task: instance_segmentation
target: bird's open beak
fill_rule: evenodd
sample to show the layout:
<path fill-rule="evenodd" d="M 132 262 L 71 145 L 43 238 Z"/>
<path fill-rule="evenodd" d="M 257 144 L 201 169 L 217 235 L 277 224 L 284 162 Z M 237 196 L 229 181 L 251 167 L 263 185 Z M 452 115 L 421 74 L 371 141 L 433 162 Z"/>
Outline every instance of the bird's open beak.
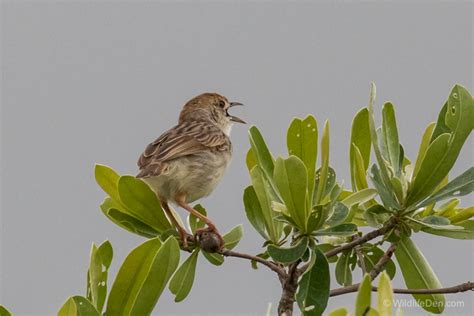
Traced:
<path fill-rule="evenodd" d="M 230 117 L 229 115 L 231 121 L 239 123 L 245 124 L 247 123 L 243 120 L 235 116 L 230 115 Z M 230 104 L 229 109 L 230 107 L 239 106 L 243 106 L 243 104 L 239 102 L 230 102 Z"/>

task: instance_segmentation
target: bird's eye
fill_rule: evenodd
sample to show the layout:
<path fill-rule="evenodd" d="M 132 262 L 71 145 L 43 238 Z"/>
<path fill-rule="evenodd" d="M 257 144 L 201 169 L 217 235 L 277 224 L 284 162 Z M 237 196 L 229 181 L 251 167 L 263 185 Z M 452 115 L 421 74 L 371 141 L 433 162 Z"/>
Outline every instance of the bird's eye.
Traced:
<path fill-rule="evenodd" d="M 221 100 L 220 102 L 219 100 L 219 106 L 222 108 L 226 107 L 225 106 L 225 102 Z"/>

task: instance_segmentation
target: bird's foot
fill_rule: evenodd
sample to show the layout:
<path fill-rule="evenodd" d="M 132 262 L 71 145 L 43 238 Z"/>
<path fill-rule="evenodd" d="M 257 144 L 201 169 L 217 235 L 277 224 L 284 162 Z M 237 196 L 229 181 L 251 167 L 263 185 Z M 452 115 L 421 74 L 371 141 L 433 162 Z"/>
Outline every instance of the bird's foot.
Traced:
<path fill-rule="evenodd" d="M 222 237 L 215 226 L 211 224 L 208 227 L 196 230 L 195 236 L 194 237 L 198 244 L 199 244 L 200 248 L 207 252 L 213 253 L 218 252 L 223 249 L 225 243 Z"/>
<path fill-rule="evenodd" d="M 189 245 L 188 242 L 193 242 L 195 241 L 195 237 L 185 231 L 184 232 L 180 231 L 179 233 L 180 235 L 181 245 L 180 245 L 182 249 L 186 251 L 190 251 Z"/>

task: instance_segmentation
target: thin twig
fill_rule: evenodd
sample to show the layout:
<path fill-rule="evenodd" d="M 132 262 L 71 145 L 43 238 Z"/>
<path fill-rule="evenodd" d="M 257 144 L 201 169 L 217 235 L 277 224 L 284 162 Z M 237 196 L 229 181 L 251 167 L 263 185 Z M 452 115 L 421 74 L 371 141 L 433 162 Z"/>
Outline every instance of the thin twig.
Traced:
<path fill-rule="evenodd" d="M 361 250 L 359 245 L 354 247 L 354 250 L 357 256 L 359 264 L 361 268 L 363 274 L 364 276 L 367 271 L 366 266 L 365 267 L 364 255 Z"/>
<path fill-rule="evenodd" d="M 336 255 L 346 250 L 352 249 L 357 246 L 383 235 L 389 231 L 397 225 L 397 221 L 393 218 L 387 222 L 384 226 L 376 230 L 370 232 L 363 236 L 359 237 L 348 243 L 332 249 L 324 253 L 327 258 L 328 258 Z M 302 274 L 309 267 L 309 262 L 299 269 L 299 274 Z"/>
<path fill-rule="evenodd" d="M 392 243 L 385 253 L 382 256 L 369 273 L 371 280 L 375 279 L 383 269 L 386 264 L 391 258 L 393 254 L 396 249 L 396 244 Z M 355 292 L 358 290 L 360 283 L 356 283 L 358 284 L 353 284 L 348 286 L 336 289 L 331 290 L 330 296 L 335 296 L 353 292 Z"/>
<path fill-rule="evenodd" d="M 280 277 L 285 277 L 286 273 L 283 268 L 280 267 L 272 262 L 271 262 L 260 257 L 248 254 L 236 252 L 231 250 L 226 249 L 222 249 L 219 253 L 225 256 L 230 257 L 234 257 L 241 258 L 253 261 L 255 261 L 264 265 L 271 269 L 273 271 L 277 273 Z"/>
<path fill-rule="evenodd" d="M 385 234 L 391 229 L 396 226 L 397 222 L 394 220 L 390 220 L 386 225 L 376 230 L 370 232 L 348 243 L 332 249 L 326 252 L 325 255 L 328 258 L 336 255 L 346 250 L 351 249 L 355 247 Z"/>
<path fill-rule="evenodd" d="M 474 291 L 474 283 L 469 281 L 470 282 L 463 283 L 455 286 L 443 288 L 435 289 L 393 289 L 393 292 L 399 294 L 453 294 L 457 293 L 470 291 Z M 359 289 L 357 287 L 355 290 L 351 289 L 351 291 L 340 291 L 346 288 L 341 288 L 339 289 L 331 290 L 330 295 L 332 297 L 348 293 L 355 292 Z M 372 285 L 372 291 L 377 292 L 378 288 Z"/>

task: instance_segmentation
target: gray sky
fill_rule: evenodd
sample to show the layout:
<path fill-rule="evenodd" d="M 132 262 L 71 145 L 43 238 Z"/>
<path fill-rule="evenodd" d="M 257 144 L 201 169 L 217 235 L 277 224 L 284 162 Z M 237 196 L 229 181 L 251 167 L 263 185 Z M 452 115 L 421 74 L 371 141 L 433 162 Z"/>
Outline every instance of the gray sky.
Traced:
<path fill-rule="evenodd" d="M 104 196 L 92 178 L 94 162 L 108 164 L 122 173 L 137 173 L 136 160 L 146 145 L 175 123 L 181 104 L 203 91 L 216 91 L 247 105 L 234 113 L 260 128 L 274 154 L 285 154 L 285 131 L 292 117 L 314 113 L 321 129 L 325 119 L 331 120 L 331 163 L 348 186 L 348 142 L 352 117 L 368 101 L 369 81 L 376 81 L 378 89 L 378 105 L 389 99 L 396 105 L 401 140 L 409 156 L 414 160 L 424 127 L 435 119 L 453 84 L 460 83 L 473 92 L 472 2 L 327 2 L 185 1 L 114 2 L 110 1 L 38 2 L 2 2 L 1 222 L 0 301 L 18 315 L 53 315 L 69 295 L 84 294 L 90 244 L 109 239 L 114 246 L 113 277 L 126 254 L 143 240 L 120 229 L 105 218 L 98 208 Z M 265 269 L 252 270 L 248 262 L 229 258 L 223 266 L 217 268 L 200 259 L 193 290 L 184 302 L 176 304 L 167 290 L 158 302 L 156 315 L 263 315 L 269 302 L 276 303 L 281 291 L 274 275 Z M 244 160 L 248 145 L 246 127 L 236 126 L 233 130 L 234 160 L 227 174 L 212 196 L 203 201 L 211 217 L 224 232 L 240 223 L 244 223 L 245 235 L 238 249 L 252 253 L 259 253 L 262 241 L 247 222 L 243 209 L 242 194 L 249 181 Z M 473 279 L 473 243 L 420 234 L 414 238 L 446 287 Z M 464 302 L 464 308 L 446 308 L 446 315 L 473 315 L 472 293 L 446 297 Z M 452 172 L 458 174 L 473 165 L 472 136 Z M 330 307 L 353 306 L 354 294 L 330 300 Z M 425 314 L 418 308 L 405 308 L 406 315 Z M 395 285 L 403 287 L 398 270 Z M 464 204 L 474 204 L 471 197 L 464 199 Z M 397 296 L 408 300 L 411 296 Z"/>

